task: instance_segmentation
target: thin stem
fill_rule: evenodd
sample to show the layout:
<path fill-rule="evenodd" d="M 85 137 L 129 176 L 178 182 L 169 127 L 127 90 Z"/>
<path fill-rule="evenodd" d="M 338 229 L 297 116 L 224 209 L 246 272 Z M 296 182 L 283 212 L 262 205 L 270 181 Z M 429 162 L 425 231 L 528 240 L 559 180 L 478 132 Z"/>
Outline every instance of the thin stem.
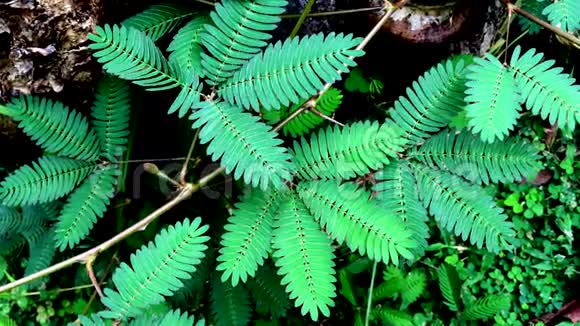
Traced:
<path fill-rule="evenodd" d="M 513 13 L 512 9 L 508 6 L 508 17 L 507 24 L 506 39 L 505 50 L 504 61 L 504 65 L 507 65 L 508 52 L 507 50 L 509 46 L 510 28 L 511 27 L 512 13 Z"/>
<path fill-rule="evenodd" d="M 521 15 L 527 19 L 545 28 L 555 34 L 573 43 L 576 47 L 580 47 L 580 39 L 572 34 L 564 31 L 552 25 L 533 15 L 526 10 L 522 9 L 506 0 L 502 0 L 508 9 Z"/>
<path fill-rule="evenodd" d="M 187 168 L 190 160 L 191 160 L 192 154 L 196 144 L 199 133 L 199 129 L 197 129 L 195 133 L 194 138 L 192 142 L 188 153 L 185 161 L 179 175 L 179 181 L 181 185 L 183 185 L 187 182 L 185 180 L 187 172 Z"/>
<path fill-rule="evenodd" d="M 302 13 L 290 34 L 289 38 L 292 39 L 296 36 L 304 22 L 307 16 L 310 12 L 315 1 L 313 0 L 309 0 L 307 4 L 305 6 Z"/>
<path fill-rule="evenodd" d="M 12 294 L 4 294 L 0 295 L 1 298 L 7 298 L 20 297 L 33 296 L 42 295 L 48 293 L 56 293 L 56 294 L 60 293 L 80 290 L 92 288 L 95 286 L 91 283 L 92 284 L 87 284 L 79 286 L 72 287 L 66 288 L 61 288 L 52 290 L 48 290 L 29 292 L 24 293 L 16 295 L 16 296 Z M 100 284 L 106 284 L 106 282 L 104 282 Z"/>
<path fill-rule="evenodd" d="M 80 254 L 42 270 L 5 285 L 0 286 L 0 293 L 4 292 L 46 276 L 78 263 L 85 263 L 89 257 L 96 255 L 110 248 L 134 233 L 138 231 L 143 230 L 153 221 L 192 195 L 199 187 L 187 183 L 180 191 L 176 197 L 144 218 L 107 241 Z"/>
<path fill-rule="evenodd" d="M 216 3 L 214 2 L 209 1 L 205 0 L 195 0 L 193 1 L 197 2 L 211 6 L 215 6 Z"/>
<path fill-rule="evenodd" d="M 338 125 L 342 127 L 346 126 L 345 125 L 341 123 L 319 111 L 313 107 L 309 109 L 311 112 L 317 115 L 323 119 Z"/>
<path fill-rule="evenodd" d="M 103 285 L 106 284 L 105 280 L 109 273 L 115 261 L 117 261 L 117 252 L 115 252 L 112 257 L 100 280 L 99 284 Z M 93 291 L 93 292 L 89 300 L 83 309 L 81 314 L 84 315 L 87 313 L 92 303 L 95 299 L 97 294 L 97 291 Z"/>
<path fill-rule="evenodd" d="M 376 11 L 380 10 L 384 8 L 382 5 L 378 7 L 373 7 L 363 8 L 351 9 L 331 11 L 323 12 L 309 13 L 306 18 L 311 18 L 331 16 L 341 15 L 348 14 L 360 13 Z M 287 14 L 279 16 L 284 19 L 293 19 L 298 18 L 302 16 L 302 14 Z"/>
<path fill-rule="evenodd" d="M 181 161 L 186 160 L 186 157 L 178 157 L 174 158 L 170 158 L 150 159 L 142 159 L 126 160 L 110 162 L 113 164 L 130 163 L 139 163 L 156 162 L 160 162 L 177 161 Z"/>
<path fill-rule="evenodd" d="M 94 273 L 93 266 L 93 264 L 96 258 L 96 254 L 91 256 L 86 260 L 85 266 L 89 277 L 96 291 L 101 298 L 103 297 L 103 293 L 98 281 Z"/>
<path fill-rule="evenodd" d="M 374 287 L 374 282 L 376 275 L 377 266 L 378 262 L 376 260 L 373 265 L 371 278 L 371 282 L 369 287 L 368 294 L 367 305 L 365 317 L 365 326 L 368 326 L 370 321 L 370 315 L 372 304 L 372 298 Z"/>

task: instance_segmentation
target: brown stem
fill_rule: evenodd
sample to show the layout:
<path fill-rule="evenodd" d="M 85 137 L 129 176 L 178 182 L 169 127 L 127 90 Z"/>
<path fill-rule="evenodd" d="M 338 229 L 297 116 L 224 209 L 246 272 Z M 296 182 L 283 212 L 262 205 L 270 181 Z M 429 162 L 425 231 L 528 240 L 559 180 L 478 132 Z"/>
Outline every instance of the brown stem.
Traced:
<path fill-rule="evenodd" d="M 109 273 L 112 267 L 117 260 L 117 252 L 115 252 L 112 257 L 111 260 L 108 265 L 103 274 L 99 283 L 99 285 L 104 284 L 105 284 L 105 280 Z M 97 291 L 93 291 L 93 292 L 89 300 L 84 307 L 82 311 L 81 315 L 86 315 L 92 303 L 95 299 L 97 294 Z"/>
<path fill-rule="evenodd" d="M 93 266 L 93 264 L 96 258 L 96 255 L 91 255 L 86 261 L 85 266 L 89 277 L 96 291 L 101 298 L 103 297 L 103 293 L 98 281 L 94 273 Z"/>
<path fill-rule="evenodd" d="M 199 129 L 197 129 L 195 133 L 194 138 L 192 142 L 188 153 L 185 161 L 179 175 L 179 182 L 182 186 L 186 184 L 185 178 L 186 178 L 188 164 L 191 159 L 193 151 L 195 147 L 199 133 Z"/>

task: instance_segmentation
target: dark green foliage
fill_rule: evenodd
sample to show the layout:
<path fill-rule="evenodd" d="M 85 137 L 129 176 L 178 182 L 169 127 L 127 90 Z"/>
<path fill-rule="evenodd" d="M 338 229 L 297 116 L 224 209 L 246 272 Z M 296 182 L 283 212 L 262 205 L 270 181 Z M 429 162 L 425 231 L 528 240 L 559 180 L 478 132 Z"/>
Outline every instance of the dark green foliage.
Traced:
<path fill-rule="evenodd" d="M 212 280 L 211 299 L 211 307 L 214 317 L 216 326 L 242 326 L 247 325 L 250 320 L 251 314 L 251 309 L 248 290 L 244 286 L 244 284 L 238 284 L 237 286 L 233 287 L 230 282 L 221 282 L 218 276 L 216 274 Z"/>
<path fill-rule="evenodd" d="M 348 35 L 330 33 L 329 35 L 317 34 L 299 39 L 298 37 L 271 45 L 262 53 L 255 56 L 229 79 L 218 88 L 218 93 L 230 103 L 249 109 L 259 110 L 260 104 L 267 108 L 278 109 L 282 106 L 288 106 L 292 103 L 299 103 L 300 99 L 308 98 L 323 89 L 325 83 L 332 83 L 340 78 L 341 73 L 348 72 L 351 67 L 356 65 L 353 58 L 363 55 L 363 51 L 354 49 L 362 40 Z"/>
<path fill-rule="evenodd" d="M 98 157 L 100 144 L 94 132 L 90 129 L 87 120 L 77 112 L 69 109 L 61 103 L 41 98 L 28 96 L 16 99 L 6 107 L 8 112 L 0 109 L 0 114 L 6 114 L 10 116 L 15 120 L 20 122 L 19 127 L 39 145 L 43 149 L 48 152 L 57 155 L 81 160 L 92 161 Z"/>
<path fill-rule="evenodd" d="M 194 317 L 192 317 L 186 312 L 181 313 L 179 309 L 177 310 L 171 311 L 166 314 L 162 315 L 148 315 L 139 317 L 132 321 L 128 326 L 149 326 L 153 325 L 160 326 L 204 326 L 206 322 L 202 319 L 196 322 Z"/>
<path fill-rule="evenodd" d="M 258 313 L 270 316 L 273 320 L 277 320 L 282 317 L 285 317 L 287 311 L 290 307 L 290 301 L 281 283 L 282 279 L 273 269 L 268 266 L 262 266 L 257 272 L 255 277 L 248 279 L 247 287 L 252 295 L 256 304 L 255 308 Z"/>
<path fill-rule="evenodd" d="M 281 284 L 286 286 L 286 291 L 290 293 L 290 299 L 295 300 L 295 306 L 301 306 L 302 315 L 309 313 L 312 320 L 317 321 L 320 313 L 327 317 L 331 314 L 329 308 L 335 305 L 332 299 L 336 296 L 334 262 L 334 256 L 330 240 L 326 234 L 320 230 L 320 226 L 315 223 L 307 208 L 296 194 L 292 193 L 289 197 L 284 200 L 274 224 L 273 241 L 272 239 L 273 256 L 279 269 L 278 274 L 283 275 Z"/>
<path fill-rule="evenodd" d="M 325 130 L 320 130 L 317 137 L 315 133 L 308 141 L 303 137 L 300 144 L 295 141 L 292 153 L 294 161 L 297 167 L 299 177 L 303 179 L 348 179 L 358 175 L 364 175 L 372 170 L 381 168 L 395 158 L 397 152 L 401 150 L 401 140 L 398 129 L 389 124 L 381 124 L 367 121 L 354 123 L 344 128 L 334 127 L 329 127 Z"/>
<path fill-rule="evenodd" d="M 210 15 L 214 25 L 208 24 L 202 34 L 202 43 L 210 54 L 202 53 L 203 68 L 210 79 L 209 83 L 215 85 L 225 81 L 247 61 L 258 54 L 271 38 L 270 32 L 275 29 L 280 19 L 278 15 L 284 13 L 287 2 L 283 0 L 226 0 L 216 4 L 215 9 Z"/>
<path fill-rule="evenodd" d="M 161 231 L 155 238 L 155 242 L 150 242 L 148 246 L 144 246 L 131 256 L 131 267 L 123 262 L 115 271 L 113 275 L 113 281 L 119 292 L 112 290 L 108 288 L 104 290 L 105 296 L 101 300 L 110 310 L 100 312 L 103 317 L 125 320 L 143 314 L 151 305 L 163 302 L 165 296 L 170 296 L 184 284 L 179 279 L 187 279 L 195 269 L 195 265 L 199 264 L 204 255 L 203 252 L 208 248 L 204 243 L 210 238 L 202 235 L 208 230 L 207 226 L 200 227 L 201 219 L 197 218 L 191 222 L 187 219 Z"/>
<path fill-rule="evenodd" d="M 427 140 L 422 146 L 415 148 L 409 153 L 409 157 L 416 159 L 432 167 L 448 171 L 465 178 L 475 183 L 482 184 L 515 182 L 535 174 L 539 169 L 538 161 L 539 157 L 538 151 L 531 145 L 515 139 L 508 139 L 501 143 L 488 143 L 474 137 L 466 131 L 458 134 L 450 132 L 442 132 Z"/>
<path fill-rule="evenodd" d="M 548 0 L 526 0 L 521 2 L 521 8 L 527 11 L 533 15 L 546 21 L 546 17 L 542 13 L 545 7 L 552 3 Z M 518 22 L 523 30 L 527 30 L 531 34 L 536 34 L 540 31 L 542 27 L 522 16 L 518 15 L 517 18 Z"/>
<path fill-rule="evenodd" d="M 53 260 L 56 248 L 54 246 L 54 231 L 49 229 L 41 238 L 34 242 L 29 244 L 29 254 L 28 263 L 23 276 L 27 276 L 50 266 Z M 43 280 L 40 279 L 28 284 L 28 288 L 34 288 L 41 284 Z"/>
<path fill-rule="evenodd" d="M 387 307 L 375 308 L 371 313 L 373 320 L 380 320 L 381 325 L 398 326 L 413 326 L 415 325 L 413 321 L 411 316 L 404 312 Z"/>
<path fill-rule="evenodd" d="M 453 311 L 461 311 L 463 308 L 461 297 L 461 281 L 455 268 L 446 264 L 444 264 L 439 267 L 438 273 L 439 285 L 442 294 L 445 300 L 445 304 Z"/>
<path fill-rule="evenodd" d="M 165 3 L 152 6 L 139 14 L 132 16 L 122 22 L 122 25 L 136 29 L 143 32 L 154 41 L 156 41 L 171 31 L 187 18 L 195 14 L 192 10 L 172 3 Z"/>
<path fill-rule="evenodd" d="M 284 181 L 289 180 L 294 169 L 290 161 L 290 156 L 285 148 L 280 146 L 283 142 L 278 139 L 270 127 L 259 121 L 257 117 L 243 111 L 239 108 L 225 102 L 204 101 L 200 104 L 199 109 L 190 117 L 194 121 L 193 128 L 201 128 L 199 136 L 201 143 L 210 143 L 207 150 L 208 154 L 212 155 L 213 160 L 221 159 L 221 164 L 225 167 L 226 173 L 234 172 L 234 179 L 243 179 L 245 183 L 266 190 L 270 185 L 277 190 L 283 186 Z"/>
<path fill-rule="evenodd" d="M 286 192 L 264 192 L 253 188 L 239 203 L 224 228 L 226 232 L 222 235 L 220 254 L 216 260 L 220 263 L 215 270 L 224 271 L 221 277 L 222 282 L 231 279 L 233 287 L 237 285 L 240 280 L 245 283 L 249 276 L 254 277 L 259 265 L 263 265 L 271 250 L 272 226 L 279 207 Z"/>
<path fill-rule="evenodd" d="M 0 200 L 3 204 L 8 206 L 31 205 L 53 201 L 67 195 L 90 173 L 96 168 L 95 163 L 54 156 L 45 156 L 30 165 L 25 165 L 15 171 L 4 180 L 0 185 Z"/>

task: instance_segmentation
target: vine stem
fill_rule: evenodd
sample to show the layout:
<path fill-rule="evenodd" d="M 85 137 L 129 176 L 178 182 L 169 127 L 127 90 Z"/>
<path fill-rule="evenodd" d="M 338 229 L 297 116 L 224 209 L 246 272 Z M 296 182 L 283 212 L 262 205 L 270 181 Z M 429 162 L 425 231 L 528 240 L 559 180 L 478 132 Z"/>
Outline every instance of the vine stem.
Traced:
<path fill-rule="evenodd" d="M 313 0 L 309 0 L 307 4 L 304 7 L 302 14 L 300 15 L 298 20 L 290 34 L 289 38 L 293 39 L 298 33 L 306 18 L 310 12 L 315 1 Z"/>
<path fill-rule="evenodd" d="M 509 11 L 513 11 L 538 25 L 543 27 L 555 34 L 573 43 L 576 47 L 580 47 L 580 39 L 572 34 L 564 31 L 556 27 L 533 15 L 527 11 L 509 2 L 509 0 L 502 0 L 507 7 Z"/>
<path fill-rule="evenodd" d="M 368 326 L 370 321 L 370 313 L 372 305 L 372 298 L 374 287 L 374 282 L 376 275 L 377 266 L 378 262 L 376 260 L 373 265 L 372 271 L 371 282 L 369 288 L 368 294 L 367 307 L 365 315 L 365 326 Z"/>

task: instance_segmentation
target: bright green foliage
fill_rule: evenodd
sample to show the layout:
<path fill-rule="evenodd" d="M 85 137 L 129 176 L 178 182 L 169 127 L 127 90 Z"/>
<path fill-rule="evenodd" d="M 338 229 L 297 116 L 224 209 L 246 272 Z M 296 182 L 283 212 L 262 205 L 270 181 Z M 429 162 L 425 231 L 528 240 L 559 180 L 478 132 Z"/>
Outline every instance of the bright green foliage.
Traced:
<path fill-rule="evenodd" d="M 471 56 L 460 56 L 446 61 L 433 67 L 417 80 L 411 87 L 406 90 L 406 97 L 402 96 L 394 103 L 394 107 L 389 110 L 392 121 L 403 131 L 402 135 L 407 141 L 407 145 L 415 145 L 420 143 L 449 124 L 452 118 L 462 111 L 466 105 L 464 101 L 465 77 L 466 66 L 472 61 Z"/>
<path fill-rule="evenodd" d="M 345 183 L 341 185 L 335 180 L 321 181 L 303 182 L 298 185 L 298 193 L 315 218 L 337 242 L 341 244 L 345 242 L 351 250 L 358 250 L 361 255 L 367 255 L 370 259 L 379 260 L 387 264 L 392 261 L 395 265 L 399 263 L 399 256 L 409 259 L 413 258 L 411 250 L 417 246 L 411 237 L 404 224 L 396 217 L 369 200 L 369 194 L 352 183 Z"/>
<path fill-rule="evenodd" d="M 179 6 L 174 3 L 166 3 L 154 5 L 142 12 L 130 17 L 122 22 L 121 24 L 127 27 L 130 27 L 143 32 L 154 41 L 156 41 L 171 31 L 187 18 L 195 14 L 194 12 L 186 8 Z"/>
<path fill-rule="evenodd" d="M 88 235 L 89 232 L 97 221 L 97 219 L 103 216 L 111 199 L 114 195 L 117 182 L 118 167 L 114 165 L 110 165 L 102 168 L 99 168 L 88 177 L 70 196 L 60 215 L 55 230 L 56 245 L 62 251 L 69 247 L 72 248 Z"/>
<path fill-rule="evenodd" d="M 55 156 L 45 156 L 40 158 L 35 162 L 30 165 L 25 165 L 10 174 L 0 185 L 0 202 L 5 205 L 9 206 L 30 205 L 41 203 L 46 203 L 61 198 L 69 193 L 91 172 L 95 169 L 95 164 L 88 162 Z"/>
<path fill-rule="evenodd" d="M 335 258 L 331 245 L 331 241 L 325 233 L 320 230 L 320 226 L 315 223 L 307 208 L 294 192 L 281 205 L 274 227 L 272 246 L 274 250 L 273 256 L 279 269 L 277 274 L 284 275 L 281 284 L 286 286 L 286 290 L 290 295 L 290 299 L 295 300 L 295 307 L 301 306 L 302 315 L 310 314 L 312 321 L 318 320 L 319 312 L 327 318 L 330 314 L 329 307 L 334 306 L 333 299 L 336 295 L 336 289 L 333 283 L 336 281 L 333 258 Z"/>
<path fill-rule="evenodd" d="M 302 113 L 283 126 L 282 130 L 285 135 L 291 135 L 291 137 L 296 137 L 304 135 L 321 124 L 326 120 L 311 111 L 307 111 Z M 316 110 L 327 116 L 331 116 L 340 105 L 342 100 L 342 95 L 339 89 L 331 88 L 321 95 L 316 102 Z M 283 108 L 279 110 L 262 110 L 262 116 L 268 123 L 272 124 L 277 123 L 285 119 L 298 109 L 307 100 L 302 100 L 295 104 L 290 108 Z"/>
<path fill-rule="evenodd" d="M 190 317 L 187 312 L 181 313 L 179 309 L 168 312 L 164 315 L 151 315 L 141 316 L 132 321 L 128 326 L 149 326 L 153 325 L 158 326 L 204 326 L 206 321 L 202 319 L 196 322 L 194 317 Z"/>
<path fill-rule="evenodd" d="M 373 190 L 376 194 L 374 198 L 390 215 L 400 218 L 401 221 L 411 233 L 411 238 L 419 245 L 416 247 L 410 250 L 416 258 L 422 256 L 427 245 L 426 239 L 429 237 L 429 229 L 427 223 L 428 216 L 427 212 L 419 199 L 417 186 L 413 175 L 408 163 L 404 161 L 396 161 L 388 165 L 382 170 L 378 171 L 375 175 L 377 183 L 373 186 Z"/>
<path fill-rule="evenodd" d="M 422 272 L 414 270 L 407 275 L 405 285 L 401 294 L 403 306 L 401 307 L 405 308 L 409 305 L 413 303 L 422 295 L 426 288 L 426 275 Z"/>
<path fill-rule="evenodd" d="M 392 125 L 366 121 L 367 122 L 357 122 L 341 128 L 337 127 L 329 127 L 325 130 L 320 130 L 318 136 L 314 133 L 308 142 L 304 137 L 299 145 L 297 141 L 294 142 L 293 158 L 297 167 L 299 177 L 303 179 L 329 179 L 340 178 L 347 179 L 359 175 L 364 175 L 372 170 L 381 168 L 397 156 L 397 152 L 401 151 L 401 139 L 396 128 Z"/>
<path fill-rule="evenodd" d="M 98 314 L 92 314 L 88 316 L 81 315 L 78 317 L 81 326 L 112 326 L 114 321 L 110 320 L 102 319 Z M 68 326 L 74 326 L 78 324 L 73 323 L 69 323 Z"/>
<path fill-rule="evenodd" d="M 542 13 L 546 16 L 552 25 L 560 27 L 563 31 L 574 32 L 580 29 L 580 3 L 576 0 L 559 0 L 549 5 L 544 9 Z"/>
<path fill-rule="evenodd" d="M 128 129 L 129 125 L 130 110 L 129 99 L 130 93 L 128 84 L 124 81 L 113 76 L 106 74 L 101 80 L 97 86 L 96 92 L 91 114 L 92 118 L 91 123 L 101 144 L 101 156 L 104 156 L 107 160 L 114 161 L 119 159 L 126 149 L 127 140 L 129 133 Z"/>
<path fill-rule="evenodd" d="M 1 317 L 0 318 L 0 325 L 5 326 L 17 326 L 18 324 L 12 320 L 12 319 L 7 316 L 3 316 Z"/>
<path fill-rule="evenodd" d="M 457 312 L 462 310 L 463 308 L 461 297 L 461 281 L 457 272 L 456 268 L 446 264 L 444 264 L 439 267 L 438 274 L 439 286 L 442 294 L 445 300 L 445 304 L 453 311 Z"/>
<path fill-rule="evenodd" d="M 497 252 L 504 248 L 511 248 L 511 242 L 515 236 L 512 222 L 506 221 L 507 217 L 501 209 L 497 207 L 492 197 L 484 193 L 481 187 L 467 182 L 463 179 L 447 172 L 430 169 L 420 164 L 413 164 L 413 170 L 416 177 L 420 197 L 430 214 L 446 229 L 465 240 L 469 238 L 470 243 L 482 248 L 484 244 L 489 251 Z"/>
<path fill-rule="evenodd" d="M 490 54 L 486 54 L 485 58 L 475 58 L 474 63 L 469 69 L 468 78 L 465 101 L 469 103 L 467 107 L 467 118 L 470 119 L 469 125 L 475 133 L 479 133 L 483 141 L 492 143 L 495 139 L 503 140 L 513 128 L 519 115 L 521 99 L 520 95 L 516 88 L 516 84 L 513 71 L 506 67 L 496 58 Z"/>
<path fill-rule="evenodd" d="M 492 317 L 499 313 L 502 310 L 506 310 L 510 308 L 511 302 L 509 295 L 490 295 L 474 302 L 468 305 L 465 310 L 461 314 L 461 319 L 466 320 L 471 320 L 484 319 Z"/>
<path fill-rule="evenodd" d="M 27 96 L 15 99 L 13 102 L 7 105 L 8 112 L 4 112 L 0 108 L 0 113 L 7 114 L 15 120 L 20 122 L 19 127 L 37 143 L 40 147 L 46 151 L 60 156 L 89 161 L 94 160 L 98 157 L 100 145 L 94 132 L 90 129 L 87 120 L 77 112 L 68 108 L 59 102 L 55 102 L 42 98 Z"/>
<path fill-rule="evenodd" d="M 163 296 L 170 296 L 184 284 L 179 279 L 187 279 L 200 261 L 207 247 L 204 243 L 208 241 L 209 237 L 202 235 L 208 230 L 207 226 L 200 227 L 201 219 L 197 218 L 191 222 L 187 219 L 161 231 L 155 238 L 155 242 L 149 242 L 149 246 L 144 246 L 131 256 L 132 268 L 123 262 L 115 271 L 112 278 L 119 292 L 112 290 L 108 288 L 104 290 L 105 296 L 101 301 L 110 309 L 100 313 L 104 317 L 124 320 L 143 314 L 151 305 L 164 302 Z"/>
<path fill-rule="evenodd" d="M 2 281 L 8 268 L 8 265 L 4 257 L 2 256 L 0 256 L 0 281 Z"/>
<path fill-rule="evenodd" d="M 95 50 L 93 54 L 103 66 L 105 70 L 109 73 L 130 81 L 151 91 L 157 91 L 180 87 L 182 90 L 170 108 L 169 113 L 178 111 L 180 117 L 184 116 L 192 106 L 199 101 L 201 86 L 197 75 L 181 68 L 176 64 L 170 65 L 151 39 L 142 32 L 135 29 L 116 25 L 105 25 L 104 28 L 97 25 L 96 34 L 89 34 L 88 38 L 92 41 L 88 48 Z"/>
<path fill-rule="evenodd" d="M 199 108 L 190 118 L 194 120 L 193 128 L 201 128 L 199 135 L 201 143 L 210 143 L 207 149 L 208 154 L 212 155 L 213 160 L 221 159 L 221 165 L 225 167 L 226 173 L 234 172 L 234 178 L 239 179 L 243 177 L 244 182 L 255 187 L 259 186 L 262 190 L 266 190 L 270 185 L 277 189 L 281 188 L 286 180 L 290 179 L 294 168 L 290 160 L 290 156 L 285 148 L 281 146 L 282 141 L 276 137 L 276 133 L 272 131 L 270 127 L 259 121 L 258 117 L 252 115 L 233 105 L 223 102 L 204 101 L 200 104 Z"/>
<path fill-rule="evenodd" d="M 384 282 L 374 289 L 373 294 L 373 302 L 379 301 L 386 298 L 391 298 L 400 295 L 402 299 L 402 309 L 413 303 L 422 295 L 426 288 L 426 281 L 427 281 L 425 273 L 419 270 L 412 270 L 404 276 L 403 272 L 399 269 L 391 266 L 384 271 Z"/>
<path fill-rule="evenodd" d="M 54 245 L 54 230 L 48 230 L 38 241 L 29 244 L 29 255 L 28 262 L 23 276 L 27 276 L 49 267 L 54 257 L 55 251 L 56 249 Z M 26 285 L 29 288 L 34 288 L 42 283 L 42 278 Z"/>
<path fill-rule="evenodd" d="M 271 250 L 272 225 L 284 193 L 274 191 L 270 192 L 264 192 L 253 188 L 236 206 L 236 208 L 224 228 L 226 232 L 222 235 L 220 254 L 216 260 L 220 263 L 215 270 L 224 271 L 221 278 L 222 282 L 231 279 L 233 287 L 237 285 L 240 280 L 245 283 L 249 276 L 254 277 L 259 265 L 263 265 L 265 259 Z"/>
<path fill-rule="evenodd" d="M 244 284 L 239 284 L 235 287 L 232 286 L 230 282 L 221 282 L 216 274 L 212 280 L 211 297 L 211 307 L 215 320 L 215 326 L 244 326 L 249 323 L 251 315 L 251 309 L 248 290 L 244 286 Z"/>
<path fill-rule="evenodd" d="M 167 51 L 172 53 L 169 56 L 169 63 L 182 67 L 187 71 L 192 70 L 198 75 L 202 77 L 204 76 L 204 71 L 201 64 L 201 55 L 202 51 L 201 44 L 201 34 L 204 30 L 205 26 L 210 20 L 208 16 L 200 16 L 192 20 L 180 29 L 175 35 L 167 50 Z"/>
<path fill-rule="evenodd" d="M 411 316 L 404 312 L 387 307 L 375 308 L 371 313 L 372 320 L 380 320 L 382 325 L 410 326 L 416 326 Z"/>
<path fill-rule="evenodd" d="M 286 316 L 286 312 L 290 307 L 290 302 L 286 293 L 281 284 L 282 279 L 273 269 L 266 265 L 258 270 L 255 277 L 248 279 L 247 286 L 256 303 L 255 309 L 259 313 L 271 316 L 272 320 L 276 320 Z"/>
<path fill-rule="evenodd" d="M 229 79 L 218 88 L 218 93 L 230 103 L 258 111 L 261 105 L 267 108 L 280 109 L 281 106 L 288 106 L 292 103 L 297 103 L 302 99 L 311 97 L 324 88 L 324 84 L 334 82 L 341 78 L 341 73 L 349 72 L 350 67 L 357 65 L 353 58 L 363 55 L 364 51 L 353 49 L 359 44 L 361 40 L 348 35 L 330 33 L 329 35 L 315 34 L 301 39 L 297 37 L 270 46 L 262 53 L 255 56 Z"/>
<path fill-rule="evenodd" d="M 566 73 L 562 73 L 562 68 L 553 67 L 555 60 L 548 60 L 541 62 L 544 54 L 536 53 L 535 49 L 528 50 L 525 54 L 521 55 L 521 49 L 518 45 L 514 51 L 510 63 L 512 69 L 515 73 L 516 79 L 516 85 L 525 100 L 525 105 L 527 109 L 531 110 L 533 114 L 539 114 L 543 119 L 547 119 L 552 124 L 556 123 L 562 127 L 567 127 L 571 130 L 574 130 L 576 123 L 580 123 L 580 85 L 574 84 L 576 80 Z M 579 8 L 580 8 L 580 2 L 576 2 Z M 580 19 L 580 12 L 577 17 Z"/>
<path fill-rule="evenodd" d="M 540 156 L 536 148 L 530 144 L 510 138 L 500 143 L 487 143 L 473 136 L 469 133 L 464 131 L 458 134 L 451 132 L 442 132 L 429 139 L 421 146 L 410 151 L 409 157 L 420 161 L 429 166 L 448 171 L 465 178 L 475 183 L 486 184 L 501 182 L 505 183 L 516 182 L 533 175 L 539 170 L 538 160 Z"/>
<path fill-rule="evenodd" d="M 210 79 L 209 83 L 215 85 L 225 81 L 247 61 L 256 55 L 267 45 L 267 41 L 271 39 L 270 32 L 274 30 L 281 19 L 277 16 L 283 13 L 287 4 L 285 0 L 224 0 L 220 3 L 217 3 L 210 15 L 214 25 L 207 24 L 202 35 L 202 43 L 210 54 L 202 53 L 203 68 Z"/>
<path fill-rule="evenodd" d="M 183 280 L 184 286 L 174 293 L 174 295 L 169 299 L 178 306 L 188 305 L 193 306 L 201 305 L 202 300 L 206 298 L 206 286 L 209 282 L 211 275 L 215 269 L 215 252 L 212 250 L 207 250 L 205 256 L 202 260 L 201 263 L 196 266 L 196 270 L 192 273 L 190 279 Z"/>

